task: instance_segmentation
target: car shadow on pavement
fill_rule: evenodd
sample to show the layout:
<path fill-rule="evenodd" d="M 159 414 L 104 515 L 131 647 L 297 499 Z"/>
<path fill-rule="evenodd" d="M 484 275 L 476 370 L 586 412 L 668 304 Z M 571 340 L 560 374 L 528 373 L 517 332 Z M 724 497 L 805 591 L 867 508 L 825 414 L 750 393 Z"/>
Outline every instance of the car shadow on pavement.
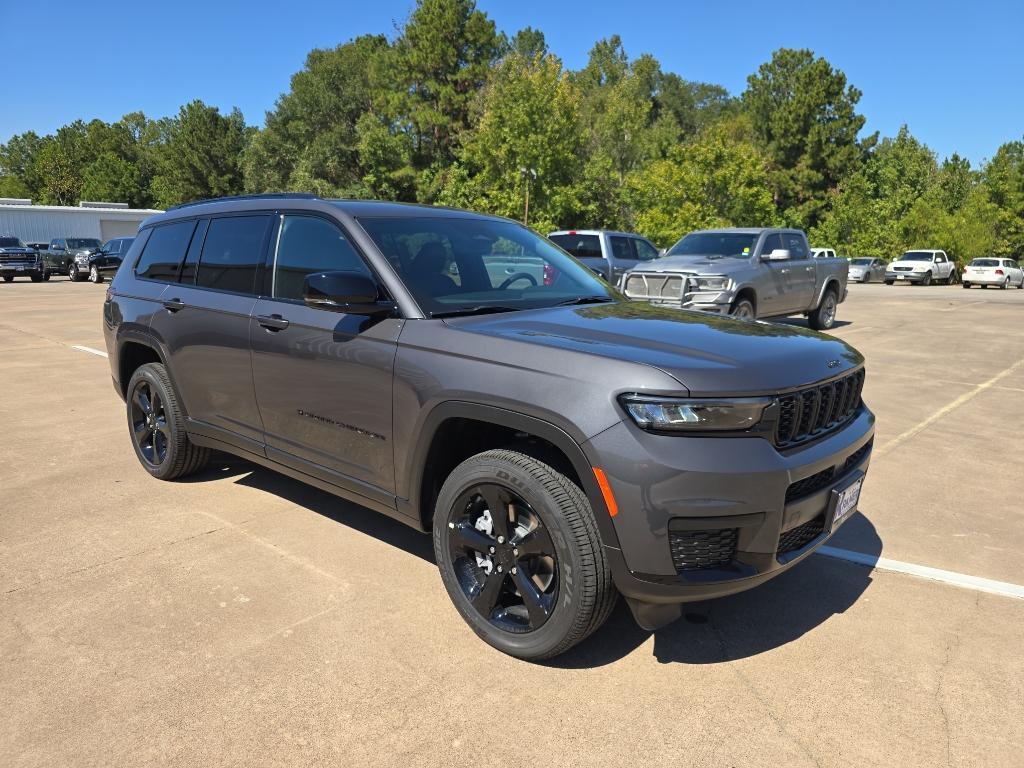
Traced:
<path fill-rule="evenodd" d="M 244 459 L 217 452 L 205 470 L 178 482 L 206 482 L 220 478 L 235 477 L 235 483 L 270 493 L 423 559 L 434 563 L 433 549 L 431 537 L 383 514 L 344 499 Z"/>
<path fill-rule="evenodd" d="M 810 328 L 807 318 L 797 317 L 790 317 L 772 320 L 772 322 L 803 328 Z M 840 320 L 836 319 L 831 329 L 822 333 L 830 333 L 835 330 L 852 324 L 852 321 Z"/>
<path fill-rule="evenodd" d="M 641 629 L 635 622 L 624 600 L 620 601 L 608 622 L 585 642 L 549 662 L 550 666 L 565 668 L 590 668 L 616 662 L 653 637 L 653 654 L 661 663 L 715 664 L 754 656 L 791 643 L 851 607 L 872 582 L 871 568 L 821 555 L 814 554 L 768 583 L 739 594 L 715 600 L 688 604 L 681 619 L 653 633 Z M 882 550 L 882 543 L 872 523 L 862 513 L 857 513 L 842 528 L 830 545 L 835 545 L 842 533 L 842 543 L 855 542 L 858 552 L 878 557 Z"/>
<path fill-rule="evenodd" d="M 852 606 L 871 583 L 871 568 L 816 553 L 766 584 L 736 595 L 687 605 L 681 619 L 653 633 L 639 628 L 624 600 L 620 599 L 606 624 L 581 644 L 544 664 L 555 668 L 578 669 L 604 666 L 620 660 L 654 637 L 653 654 L 661 663 L 715 664 L 753 656 L 789 644 Z M 233 476 L 237 483 L 272 494 L 434 564 L 431 537 L 389 517 L 240 458 L 217 453 L 207 469 L 181 482 L 204 482 Z M 858 511 L 828 543 L 878 558 L 883 544 L 870 520 Z"/>

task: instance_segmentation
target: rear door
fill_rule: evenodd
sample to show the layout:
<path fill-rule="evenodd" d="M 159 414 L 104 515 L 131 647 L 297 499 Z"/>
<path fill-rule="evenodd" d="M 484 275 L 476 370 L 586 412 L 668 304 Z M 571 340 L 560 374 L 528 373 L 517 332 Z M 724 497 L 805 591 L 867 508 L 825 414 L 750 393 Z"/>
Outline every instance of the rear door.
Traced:
<path fill-rule="evenodd" d="M 250 330 L 255 390 L 265 431 L 268 456 L 320 478 L 394 506 L 395 471 L 392 444 L 392 387 L 397 338 L 403 321 L 394 318 L 376 319 L 306 306 L 302 300 L 303 279 L 310 272 L 345 271 L 373 274 L 338 223 L 321 215 L 289 212 L 276 215 L 278 231 L 268 258 L 268 279 L 254 310 Z"/>
<path fill-rule="evenodd" d="M 791 268 L 790 260 L 774 261 L 767 261 L 762 258 L 761 265 L 767 274 L 767 279 L 756 286 L 757 292 L 757 316 L 770 316 L 784 314 L 788 309 L 786 294 L 788 290 L 787 283 Z M 775 250 L 783 250 L 782 237 L 777 233 L 769 233 L 764 239 L 759 253 L 761 257 L 766 256 Z"/>
<path fill-rule="evenodd" d="M 194 430 L 257 453 L 263 453 L 263 430 L 254 396 L 249 338 L 249 319 L 256 301 L 255 287 L 269 237 L 271 213 L 248 213 L 188 221 L 163 226 L 179 228 L 174 235 L 174 251 L 166 261 L 175 281 L 160 297 L 165 309 L 154 317 L 152 329 L 161 337 L 169 353 L 173 379 Z M 161 227 L 155 230 L 145 248 L 143 259 L 158 241 Z M 183 265 L 179 256 L 188 249 Z"/>

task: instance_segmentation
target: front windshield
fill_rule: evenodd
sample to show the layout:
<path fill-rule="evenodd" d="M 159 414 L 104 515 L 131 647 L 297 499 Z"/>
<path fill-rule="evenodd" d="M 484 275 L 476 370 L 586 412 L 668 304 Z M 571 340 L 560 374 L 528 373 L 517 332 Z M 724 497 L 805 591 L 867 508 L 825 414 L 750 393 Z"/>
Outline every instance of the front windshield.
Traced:
<path fill-rule="evenodd" d="M 359 222 L 402 279 L 424 311 L 431 316 L 520 310 L 571 304 L 620 300 L 619 294 L 585 267 L 546 239 L 516 223 L 489 219 L 424 216 L 411 218 L 360 218 Z"/>
<path fill-rule="evenodd" d="M 980 259 L 975 259 L 970 262 L 969 266 L 978 267 L 995 267 L 1000 266 L 998 259 L 984 258 L 978 258 Z"/>
<path fill-rule="evenodd" d="M 20 239 L 13 237 L 0 237 L 0 247 L 7 248 L 15 248 L 24 247 L 24 245 Z"/>
<path fill-rule="evenodd" d="M 851 261 L 851 265 L 860 266 L 869 266 L 871 263 L 871 259 L 865 258 L 856 258 Z"/>
<path fill-rule="evenodd" d="M 899 259 L 902 261 L 933 261 L 933 254 L 930 252 L 907 252 Z"/>
<path fill-rule="evenodd" d="M 704 232 L 687 234 L 667 251 L 667 256 L 684 255 L 696 255 L 717 258 L 725 257 L 740 258 L 749 258 L 752 253 L 757 236 L 753 234 Z"/>
<path fill-rule="evenodd" d="M 67 238 L 67 247 L 71 249 L 88 248 L 100 248 L 100 242 L 98 239 L 84 238 Z"/>

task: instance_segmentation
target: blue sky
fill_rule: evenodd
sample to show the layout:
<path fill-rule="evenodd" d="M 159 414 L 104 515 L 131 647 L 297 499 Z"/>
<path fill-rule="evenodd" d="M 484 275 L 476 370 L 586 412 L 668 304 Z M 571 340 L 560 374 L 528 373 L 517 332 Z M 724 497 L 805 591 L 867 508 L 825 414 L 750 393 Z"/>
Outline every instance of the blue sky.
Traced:
<path fill-rule="evenodd" d="M 850 81 L 864 92 L 859 109 L 868 119 L 866 130 L 893 136 L 903 122 L 942 157 L 957 152 L 976 163 L 992 155 L 1001 143 L 1024 137 L 1024 0 L 861 0 L 854 2 L 736 2 L 624 2 L 612 0 L 478 0 L 478 4 L 507 34 L 527 25 L 543 30 L 551 48 L 570 67 L 581 67 L 594 40 L 619 33 L 631 57 L 646 52 L 685 78 L 719 83 L 738 95 L 751 73 L 779 47 L 809 47 L 846 73 Z M 24 35 L 24 54 L 8 65 L 0 99 L 0 142 L 28 129 L 44 134 L 75 118 L 113 120 L 130 111 L 141 110 L 153 117 L 173 114 L 181 104 L 198 97 L 225 110 L 238 105 L 248 122 L 259 124 L 311 48 L 333 46 L 365 32 L 393 34 L 413 9 L 413 0 L 375 0 L 369 3 L 314 0 L 285 3 L 179 0 L 173 3 L 0 1 L 0 27 L 9 46 Z"/>

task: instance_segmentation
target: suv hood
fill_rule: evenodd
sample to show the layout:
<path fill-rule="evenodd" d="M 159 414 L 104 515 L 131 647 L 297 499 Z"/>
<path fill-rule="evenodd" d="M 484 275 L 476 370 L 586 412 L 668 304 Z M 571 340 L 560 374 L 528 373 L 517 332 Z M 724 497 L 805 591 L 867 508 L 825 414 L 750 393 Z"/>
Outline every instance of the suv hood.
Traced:
<path fill-rule="evenodd" d="M 7 254 L 22 254 L 35 256 L 36 252 L 34 249 L 19 247 L 0 247 L 0 253 Z"/>
<path fill-rule="evenodd" d="M 924 267 L 929 269 L 933 266 L 933 262 L 906 260 L 908 261 L 900 260 L 896 260 L 887 264 L 887 268 L 891 270 L 893 268 L 897 266 L 904 267 Z"/>
<path fill-rule="evenodd" d="M 838 339 L 795 326 L 755 321 L 743 321 L 699 312 L 651 305 L 645 302 L 618 302 L 606 304 L 531 310 L 492 315 L 445 319 L 445 323 L 458 330 L 573 352 L 594 355 L 656 367 L 676 379 L 694 395 L 771 394 L 830 378 L 862 364 L 863 358 L 853 347 Z M 632 382 L 608 381 L 610 390 L 628 390 Z"/>
<path fill-rule="evenodd" d="M 681 255 L 679 256 L 667 256 L 653 260 L 640 267 L 634 269 L 633 272 L 656 273 L 662 272 L 685 273 L 708 275 L 724 274 L 740 266 L 746 266 L 749 260 L 729 257 L 712 257 L 696 255 Z"/>

